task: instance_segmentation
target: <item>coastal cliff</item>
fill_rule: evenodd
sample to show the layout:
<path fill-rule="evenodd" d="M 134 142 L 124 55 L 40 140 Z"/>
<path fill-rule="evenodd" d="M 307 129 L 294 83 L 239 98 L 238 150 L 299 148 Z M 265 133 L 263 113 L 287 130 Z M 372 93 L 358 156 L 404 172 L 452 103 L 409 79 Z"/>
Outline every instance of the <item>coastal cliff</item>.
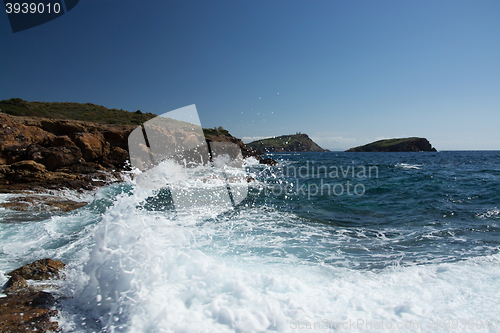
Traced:
<path fill-rule="evenodd" d="M 299 133 L 294 135 L 285 135 L 277 137 L 254 141 L 247 144 L 247 147 L 266 153 L 267 152 L 318 152 L 329 151 L 322 148 L 309 138 L 308 134 L 301 134 Z"/>
<path fill-rule="evenodd" d="M 411 152 L 426 151 L 434 152 L 438 151 L 434 148 L 426 138 L 411 137 L 409 138 L 402 138 L 381 140 L 368 144 L 348 149 L 346 152 Z"/>
<path fill-rule="evenodd" d="M 95 186 L 103 185 L 109 181 L 111 176 L 119 179 L 118 172 L 122 170 L 129 157 L 127 150 L 127 135 L 137 126 L 131 125 L 112 125 L 73 120 L 15 116 L 0 113 L 0 191 L 45 188 L 49 189 L 65 187 L 73 189 L 89 189 Z M 101 171 L 108 171 L 107 175 Z"/>
<path fill-rule="evenodd" d="M 79 190 L 95 188 L 121 179 L 120 172 L 128 168 L 128 136 L 137 125 L 157 116 L 149 113 L 144 114 L 140 111 L 130 112 L 102 107 L 93 104 L 29 102 L 19 99 L 0 101 L 0 192 L 20 190 L 52 189 L 67 188 Z M 234 137 L 227 130 L 220 129 L 204 129 L 205 139 L 209 141 L 231 142 L 237 144 L 241 149 L 243 157 L 253 156 L 262 163 L 269 163 L 255 151 L 249 148 L 239 139 Z M 92 122 L 77 120 L 86 117 L 97 121 Z"/>

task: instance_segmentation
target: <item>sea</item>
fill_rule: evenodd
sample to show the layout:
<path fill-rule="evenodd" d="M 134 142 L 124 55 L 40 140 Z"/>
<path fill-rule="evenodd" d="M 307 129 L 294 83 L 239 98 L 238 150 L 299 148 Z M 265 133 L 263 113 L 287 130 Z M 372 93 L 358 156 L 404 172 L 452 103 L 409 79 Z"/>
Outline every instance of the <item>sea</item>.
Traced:
<path fill-rule="evenodd" d="M 278 165 L 259 165 L 255 159 L 246 160 L 244 171 L 249 182 L 243 200 L 223 209 L 214 204 L 217 200 L 203 200 L 195 207 L 177 209 L 171 188 L 186 186 L 186 178 L 171 176 L 165 187 L 147 188 L 137 185 L 138 171 L 125 175 L 126 180 L 91 192 L 53 191 L 51 195 L 90 203 L 85 207 L 69 212 L 47 212 L 37 206 L 26 212 L 0 208 L 0 284 L 7 281 L 6 273 L 27 263 L 48 257 L 66 262 L 65 279 L 46 282 L 43 286 L 57 297 L 58 321 L 63 332 L 437 332 L 500 332 L 500 151 L 443 151 L 437 152 L 365 153 L 328 152 L 268 154 Z M 188 186 L 209 187 L 211 182 L 195 182 Z M 13 194 L 1 194 L 0 201 L 7 201 Z M 166 173 L 159 171 L 155 178 L 159 179 Z"/>

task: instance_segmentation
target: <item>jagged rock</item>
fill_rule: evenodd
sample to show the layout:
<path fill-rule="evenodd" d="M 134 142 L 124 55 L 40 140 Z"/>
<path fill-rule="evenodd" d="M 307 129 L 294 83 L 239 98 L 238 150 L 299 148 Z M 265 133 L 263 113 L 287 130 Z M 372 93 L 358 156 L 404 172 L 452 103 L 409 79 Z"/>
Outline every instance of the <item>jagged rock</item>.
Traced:
<path fill-rule="evenodd" d="M 21 182 L 25 180 L 35 181 L 45 179 L 47 170 L 45 166 L 32 160 L 26 160 L 11 164 L 10 166 L 3 166 L 0 170 L 1 177 L 14 182 Z"/>
<path fill-rule="evenodd" d="M 22 277 L 16 274 L 10 278 L 4 286 L 4 292 L 7 294 L 17 292 L 28 287 L 27 281 Z"/>
<path fill-rule="evenodd" d="M 43 292 L 37 292 L 14 294 L 10 294 L 6 297 L 0 298 L 0 333 L 27 332 L 37 332 L 58 331 L 58 323 L 50 319 L 58 315 L 58 311 L 52 308 L 55 302 L 54 297 L 49 293 Z"/>
<path fill-rule="evenodd" d="M 52 146 L 55 147 L 76 147 L 76 144 L 70 139 L 68 135 L 63 135 L 55 137 L 52 141 Z"/>
<path fill-rule="evenodd" d="M 85 202 L 77 202 L 70 200 L 55 197 L 51 196 L 30 196 L 22 195 L 22 196 L 9 199 L 8 201 L 0 203 L 0 206 L 9 209 L 20 211 L 61 211 L 66 212 L 74 210 L 83 207 L 89 203 Z"/>
<path fill-rule="evenodd" d="M 111 125 L 72 120 L 61 120 L 7 115 L 0 113 L 0 192 L 33 189 L 41 187 L 50 188 L 91 189 L 119 179 L 113 176 L 106 179 L 101 178 L 102 171 L 112 172 L 122 170 L 129 157 L 127 150 L 127 138 L 134 126 L 126 125 Z M 39 168 L 26 168 L 22 170 L 10 165 L 27 160 L 44 166 L 46 170 Z"/>
<path fill-rule="evenodd" d="M 85 125 L 78 121 L 66 120 L 41 119 L 38 126 L 40 126 L 43 130 L 54 134 L 59 136 L 62 135 L 67 135 L 73 133 L 85 132 Z"/>
<path fill-rule="evenodd" d="M 72 136 L 72 138 L 75 143 L 80 149 L 83 155 L 83 157 L 88 163 L 102 157 L 104 150 L 104 138 L 102 134 L 96 132 L 94 133 L 77 133 Z"/>
<path fill-rule="evenodd" d="M 41 280 L 45 280 L 53 278 L 59 278 L 61 274 L 60 270 L 64 269 L 65 265 L 63 262 L 56 260 L 45 258 L 23 266 L 7 274 L 7 275 L 11 276 L 18 275 L 24 279 Z"/>
<path fill-rule="evenodd" d="M 118 166 L 120 167 L 124 165 L 129 158 L 129 154 L 126 150 L 116 146 L 112 147 L 111 148 L 109 154 L 107 154 L 106 158 L 102 160 L 109 165 Z"/>
<path fill-rule="evenodd" d="M 103 166 L 98 163 L 92 162 L 85 162 L 84 160 L 77 164 L 73 164 L 71 167 L 58 170 L 61 171 L 70 173 L 85 174 L 92 174 L 96 172 L 97 171 L 105 171 L 107 170 Z"/>
<path fill-rule="evenodd" d="M 47 171 L 46 167 L 42 164 L 36 162 L 32 160 L 25 160 L 23 161 L 17 162 L 10 165 L 10 169 L 15 172 L 31 172 L 29 173 L 45 172 Z"/>
<path fill-rule="evenodd" d="M 0 178 L 5 178 L 6 173 L 7 174 L 10 174 L 12 171 L 9 165 L 0 165 Z"/>
<path fill-rule="evenodd" d="M 273 166 L 278 164 L 278 162 L 274 160 L 269 158 L 267 158 L 260 160 L 259 163 L 260 164 L 270 165 Z"/>
<path fill-rule="evenodd" d="M 25 332 L 54 332 L 59 331 L 58 323 L 51 320 L 58 315 L 58 311 L 54 309 L 55 299 L 53 295 L 47 292 L 36 290 L 37 288 L 28 285 L 26 279 L 43 280 L 60 277 L 63 274 L 59 271 L 65 267 L 64 263 L 47 258 L 32 263 L 21 267 L 7 274 L 11 276 L 9 280 L 5 285 L 5 292 L 8 296 L 0 298 L 0 333 Z"/>
<path fill-rule="evenodd" d="M 46 166 L 47 170 L 53 171 L 62 167 L 72 165 L 78 162 L 82 156 L 82 152 L 76 147 L 68 147 L 52 147 L 44 149 L 42 153 L 42 157 L 38 161 Z"/>
<path fill-rule="evenodd" d="M 26 159 L 25 154 L 29 145 L 33 143 L 42 145 L 45 144 L 49 144 L 54 135 L 46 132 L 39 128 L 34 126 L 26 126 L 15 121 L 12 117 L 5 115 L 0 115 L 0 164 L 9 164 L 17 162 L 21 160 Z"/>
<path fill-rule="evenodd" d="M 121 179 L 112 173 L 128 168 L 128 136 L 137 125 L 121 125 L 94 123 L 85 121 L 8 115 L 0 112 L 0 192 L 8 192 L 41 188 L 55 189 L 66 188 L 81 190 L 94 188 Z M 262 160 L 261 154 L 247 147 L 241 140 L 230 135 L 226 130 L 220 128 L 216 130 L 204 130 L 205 138 L 208 142 L 230 142 L 238 145 L 244 158 L 255 157 L 258 161 Z M 195 140 L 198 143 L 200 138 L 194 138 L 181 131 L 164 129 L 159 135 L 172 142 Z M 41 106 L 37 103 L 31 103 L 16 99 L 0 101 L 9 105 L 19 103 L 28 110 L 26 114 Z M 72 107 L 79 106 L 75 103 L 45 103 L 46 107 L 67 105 Z M 12 165 L 25 160 L 32 161 L 23 169 Z M 22 209 L 22 204 L 12 203 L 11 207 Z M 149 119 L 155 116 L 147 113 L 143 118 Z M 109 177 L 104 180 L 102 171 L 106 171 Z M 46 170 L 41 169 L 40 165 L 44 166 Z"/>
<path fill-rule="evenodd" d="M 102 132 L 106 142 L 110 143 L 111 146 L 115 146 L 127 151 L 128 147 L 128 137 L 130 133 L 133 128 L 128 127 L 124 126 L 113 128 L 107 128 Z"/>

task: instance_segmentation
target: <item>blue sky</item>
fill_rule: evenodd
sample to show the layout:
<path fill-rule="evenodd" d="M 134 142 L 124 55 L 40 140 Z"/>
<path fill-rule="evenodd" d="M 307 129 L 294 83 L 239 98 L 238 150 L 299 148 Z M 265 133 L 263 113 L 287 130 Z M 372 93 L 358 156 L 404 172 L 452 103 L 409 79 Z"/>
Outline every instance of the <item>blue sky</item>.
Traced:
<path fill-rule="evenodd" d="M 393 1 L 377 0 L 282 0 L 178 1 L 82 0 L 72 11 L 46 24 L 13 35 L 6 14 L 0 14 L 0 100 L 17 97 L 32 101 L 88 102 L 131 111 L 140 110 L 159 114 L 196 103 L 202 125 L 206 127 L 223 126 L 236 136 L 245 140 L 300 132 L 308 134 L 324 148 L 349 148 L 383 138 L 419 136 L 428 138 L 438 150 L 473 149 L 500 149 L 500 1 L 422 0 Z"/>

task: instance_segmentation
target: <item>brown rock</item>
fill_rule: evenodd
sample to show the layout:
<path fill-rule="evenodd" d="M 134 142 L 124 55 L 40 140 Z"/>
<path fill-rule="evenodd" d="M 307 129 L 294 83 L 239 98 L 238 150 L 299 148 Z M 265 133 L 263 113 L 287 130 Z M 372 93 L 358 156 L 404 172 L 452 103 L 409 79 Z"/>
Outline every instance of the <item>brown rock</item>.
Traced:
<path fill-rule="evenodd" d="M 52 146 L 55 147 L 65 147 L 63 146 L 72 147 L 76 147 L 75 143 L 66 135 L 61 135 L 63 136 L 58 136 L 53 139 L 52 142 Z"/>
<path fill-rule="evenodd" d="M 39 181 L 45 179 L 47 170 L 44 165 L 31 160 L 23 160 L 25 161 L 16 162 L 9 166 L 5 166 L 1 168 L 0 173 L 3 173 L 3 177 L 0 178 L 4 178 L 9 181 L 20 183 L 26 181 Z"/>
<path fill-rule="evenodd" d="M 16 274 L 11 277 L 5 285 L 4 288 L 5 288 L 4 292 L 7 294 L 17 292 L 28 287 L 26 280 L 22 277 Z"/>
<path fill-rule="evenodd" d="M 60 277 L 60 272 L 65 266 L 64 262 L 54 260 L 49 258 L 45 258 L 23 266 L 7 274 L 8 276 L 18 275 L 24 279 L 43 280 Z"/>
<path fill-rule="evenodd" d="M 53 171 L 62 167 L 69 166 L 78 162 L 82 156 L 80 149 L 76 147 L 69 147 L 66 146 L 62 147 L 55 147 L 45 148 L 41 153 L 41 157 L 37 161 L 45 165 L 49 171 Z"/>
<path fill-rule="evenodd" d="M 18 162 L 11 164 L 9 168 L 15 172 L 21 172 L 25 171 L 33 173 L 42 172 L 46 172 L 47 170 L 45 166 L 32 160 L 26 160 Z"/>
<path fill-rule="evenodd" d="M 106 161 L 107 163 L 117 167 L 122 167 L 129 158 L 129 153 L 124 149 L 115 146 L 111 148 L 109 153 L 106 157 Z"/>
<path fill-rule="evenodd" d="M 99 171 L 113 172 L 122 170 L 128 157 L 127 146 L 128 135 L 135 126 L 125 125 L 111 125 L 72 120 L 57 120 L 44 118 L 15 116 L 0 113 L 0 192 L 9 192 L 23 190 L 36 190 L 40 188 L 58 189 L 65 188 L 80 190 L 85 189 L 93 189 L 97 186 L 101 186 L 114 181 L 119 181 L 119 177 L 110 176 L 106 179 L 102 179 L 106 174 Z M 11 169 L 10 165 L 25 160 L 30 160 L 45 166 L 46 170 L 34 168 L 19 168 L 15 170 Z M 11 203 L 19 207 L 19 203 Z"/>
<path fill-rule="evenodd" d="M 31 144 L 49 144 L 51 139 L 54 135 L 34 126 L 27 126 L 14 121 L 13 118 L 6 115 L 0 115 L 0 161 L 4 164 L 10 164 L 25 159 L 26 149 Z"/>
<path fill-rule="evenodd" d="M 85 123 L 86 122 L 67 120 L 58 120 L 42 118 L 39 122 L 39 126 L 45 131 L 52 133 L 56 135 L 67 135 L 71 133 L 84 132 L 86 128 Z"/>
<path fill-rule="evenodd" d="M 6 174 L 10 174 L 12 172 L 10 166 L 6 165 L 0 165 L 0 178 L 4 178 Z"/>
<path fill-rule="evenodd" d="M 88 204 L 87 202 L 77 202 L 70 200 L 63 199 L 51 196 L 30 196 L 22 195 L 24 196 L 8 199 L 10 200 L 6 202 L 0 203 L 0 207 L 1 206 L 5 208 L 20 211 L 59 211 L 68 212 L 82 207 Z"/>
<path fill-rule="evenodd" d="M 72 136 L 72 138 L 75 143 L 80 149 L 83 155 L 83 157 L 86 161 L 90 162 L 102 157 L 104 150 L 104 138 L 102 134 L 97 132 L 93 133 L 77 133 Z"/>
<path fill-rule="evenodd" d="M 114 128 L 110 127 L 104 130 L 103 133 L 106 142 L 109 142 L 112 146 L 116 146 L 126 150 L 128 149 L 128 137 L 134 127 L 126 126 L 121 126 Z"/>
<path fill-rule="evenodd" d="M 10 294 L 6 297 L 0 298 L 0 333 L 27 332 L 37 332 L 58 331 L 58 322 L 51 321 L 51 317 L 57 316 L 58 311 L 52 308 L 54 304 L 54 298 L 50 293 L 44 292 L 33 292 L 25 294 Z"/>
<path fill-rule="evenodd" d="M 70 168 L 62 169 L 60 171 L 70 172 L 80 174 L 90 174 L 94 173 L 98 171 L 105 171 L 107 170 L 103 166 L 98 163 L 92 162 L 85 162 L 83 159 L 80 163 L 72 165 Z"/>

